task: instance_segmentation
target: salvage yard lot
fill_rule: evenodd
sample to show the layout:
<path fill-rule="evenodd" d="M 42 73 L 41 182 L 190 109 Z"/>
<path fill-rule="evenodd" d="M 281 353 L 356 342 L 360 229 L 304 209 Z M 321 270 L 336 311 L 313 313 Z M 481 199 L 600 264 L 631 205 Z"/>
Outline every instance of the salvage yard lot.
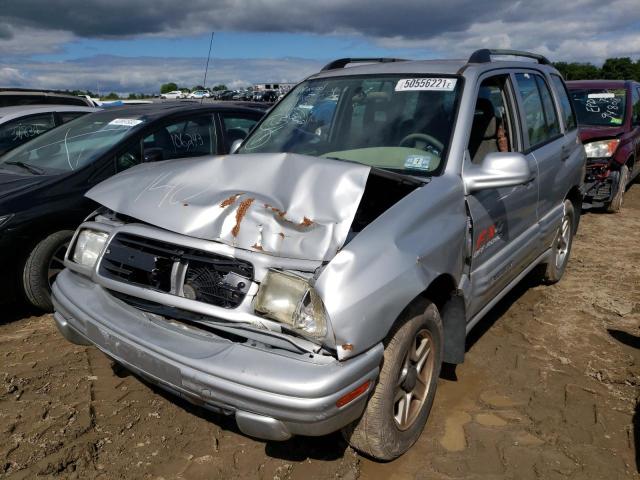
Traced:
<path fill-rule="evenodd" d="M 32 478 L 38 475 L 65 478 L 133 478 L 168 479 L 251 478 L 308 479 L 312 478 L 545 479 L 612 479 L 637 478 L 637 448 L 640 425 L 637 408 L 640 380 L 640 184 L 629 188 L 621 214 L 586 213 L 583 217 L 567 272 L 560 283 L 549 288 L 523 283 L 494 309 L 470 335 L 466 362 L 442 376 L 430 420 L 419 442 L 406 454 L 394 462 L 379 464 L 358 455 L 343 442 L 339 434 L 317 439 L 293 439 L 284 443 L 260 442 L 239 434 L 232 420 L 207 412 L 154 389 L 112 363 L 95 349 L 71 345 L 56 332 L 51 316 L 32 317 L 17 310 L 5 310 L 0 318 L 0 478 Z"/>

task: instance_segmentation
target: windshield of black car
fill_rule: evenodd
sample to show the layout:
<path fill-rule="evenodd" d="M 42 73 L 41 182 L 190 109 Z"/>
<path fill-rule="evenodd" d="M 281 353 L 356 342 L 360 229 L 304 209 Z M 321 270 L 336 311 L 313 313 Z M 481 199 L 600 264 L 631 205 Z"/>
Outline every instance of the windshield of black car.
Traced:
<path fill-rule="evenodd" d="M 90 113 L 51 130 L 16 148 L 0 158 L 0 168 L 9 168 L 16 169 L 16 164 L 26 164 L 37 168 L 47 173 L 63 173 L 77 170 L 95 161 L 106 151 L 130 133 L 132 129 L 144 121 L 139 118 L 116 111 Z"/>
<path fill-rule="evenodd" d="M 626 89 L 613 89 L 593 88 L 591 89 L 571 89 L 571 96 L 578 119 L 578 123 L 582 125 L 611 126 L 623 125 L 624 124 Z"/>
<path fill-rule="evenodd" d="M 271 110 L 267 116 L 243 144 L 238 153 L 260 153 L 289 152 L 352 161 L 405 174 L 421 176 L 432 175 L 440 170 L 451 138 L 461 81 L 453 77 L 441 77 L 404 74 L 400 75 L 339 77 L 308 80 L 299 85 Z"/>

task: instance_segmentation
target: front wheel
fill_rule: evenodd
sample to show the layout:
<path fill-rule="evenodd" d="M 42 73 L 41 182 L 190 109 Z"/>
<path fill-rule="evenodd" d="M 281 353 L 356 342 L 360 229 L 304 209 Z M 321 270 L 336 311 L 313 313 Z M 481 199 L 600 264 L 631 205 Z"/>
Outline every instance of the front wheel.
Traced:
<path fill-rule="evenodd" d="M 619 175 L 619 179 L 615 195 L 607 207 L 607 212 L 611 213 L 615 213 L 619 212 L 622 207 L 624 194 L 625 192 L 629 177 L 629 168 L 625 165 L 620 168 Z"/>
<path fill-rule="evenodd" d="M 432 406 L 443 357 L 443 328 L 438 310 L 433 303 L 427 301 L 410 309 L 396 325 L 387 337 L 382 365 L 379 378 L 362 417 L 343 429 L 342 434 L 352 447 L 365 454 L 380 460 L 391 460 L 406 452 L 417 440 L 422 432 Z"/>
<path fill-rule="evenodd" d="M 53 310 L 53 305 L 51 299 L 51 288 L 55 279 L 64 267 L 63 263 L 65 254 L 74 232 L 69 230 L 62 230 L 49 235 L 39 242 L 28 255 L 23 268 L 22 284 L 26 299 L 34 306 L 42 310 L 49 312 Z"/>

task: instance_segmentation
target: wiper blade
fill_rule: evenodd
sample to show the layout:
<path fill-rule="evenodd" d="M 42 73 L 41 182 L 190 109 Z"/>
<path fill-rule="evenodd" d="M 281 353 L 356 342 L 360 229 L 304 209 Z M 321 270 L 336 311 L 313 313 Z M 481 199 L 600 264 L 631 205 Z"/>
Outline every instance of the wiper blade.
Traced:
<path fill-rule="evenodd" d="M 32 173 L 38 175 L 42 175 L 46 172 L 44 170 L 40 168 L 21 161 L 9 161 L 4 163 L 7 165 L 14 165 L 22 168 L 27 170 Z"/>

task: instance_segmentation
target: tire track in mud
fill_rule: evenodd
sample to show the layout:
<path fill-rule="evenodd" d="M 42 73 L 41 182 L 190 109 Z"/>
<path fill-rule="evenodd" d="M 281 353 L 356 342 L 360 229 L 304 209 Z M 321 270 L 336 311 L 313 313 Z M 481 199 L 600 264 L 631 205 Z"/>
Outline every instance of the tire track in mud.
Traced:
<path fill-rule="evenodd" d="M 0 478 L 120 478 L 179 479 L 237 478 L 292 479 L 332 478 L 527 479 L 640 479 L 636 472 L 633 418 L 640 382 L 640 351 L 632 345 L 640 335 L 640 184 L 630 188 L 621 214 L 585 213 L 565 277 L 559 284 L 549 287 L 523 282 L 481 322 L 470 337 L 466 362 L 441 378 L 434 406 L 424 434 L 404 457 L 384 464 L 369 461 L 346 446 L 338 434 L 316 439 L 297 438 L 283 443 L 262 442 L 240 435 L 232 420 L 200 409 L 153 388 L 110 361 L 96 349 L 72 346 L 57 333 L 50 316 L 25 318 L 9 312 L 0 319 Z"/>

